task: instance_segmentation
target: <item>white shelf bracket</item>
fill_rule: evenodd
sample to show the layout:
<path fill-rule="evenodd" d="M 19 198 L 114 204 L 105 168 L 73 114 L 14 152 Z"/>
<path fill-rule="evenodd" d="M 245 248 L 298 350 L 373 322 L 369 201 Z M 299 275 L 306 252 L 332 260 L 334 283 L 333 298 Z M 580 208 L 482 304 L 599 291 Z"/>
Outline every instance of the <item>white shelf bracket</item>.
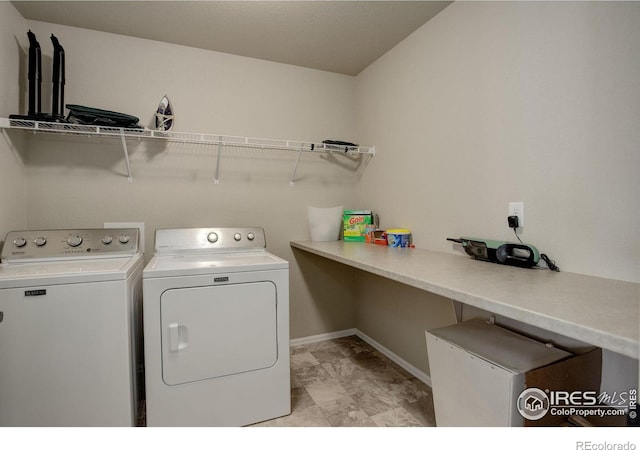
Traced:
<path fill-rule="evenodd" d="M 7 131 L 4 127 L 2 130 L 2 132 L 3 136 L 8 145 L 11 146 L 11 142 L 8 135 Z"/>
<path fill-rule="evenodd" d="M 15 155 L 19 157 L 19 152 L 18 152 L 8 134 L 7 129 L 3 128 L 2 131 L 3 136 L 8 146 Z"/>
<path fill-rule="evenodd" d="M 124 130 L 121 133 L 121 141 L 123 149 L 125 161 L 127 169 L 128 181 L 131 182 L 133 181 L 132 176 L 129 157 L 127 144 L 126 142 L 126 138 L 124 134 Z"/>
<path fill-rule="evenodd" d="M 222 137 L 219 137 L 217 147 L 216 166 L 214 178 L 214 182 L 215 184 L 219 184 L 219 175 L 220 163 L 222 148 Z"/>
<path fill-rule="evenodd" d="M 289 186 L 293 186 L 297 169 L 300 161 L 303 148 L 300 145 L 298 152 L 294 168 L 293 167 L 293 172 L 289 182 Z"/>

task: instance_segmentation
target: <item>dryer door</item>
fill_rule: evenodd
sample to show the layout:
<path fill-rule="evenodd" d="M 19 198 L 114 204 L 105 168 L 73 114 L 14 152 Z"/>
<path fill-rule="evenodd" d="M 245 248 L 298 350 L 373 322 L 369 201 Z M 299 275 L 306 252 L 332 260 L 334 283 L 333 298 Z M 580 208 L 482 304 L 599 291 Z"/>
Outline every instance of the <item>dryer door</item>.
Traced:
<path fill-rule="evenodd" d="M 250 283 L 174 289 L 166 290 L 161 297 L 162 359 L 163 380 L 168 385 L 176 385 L 272 367 L 277 362 L 277 296 L 275 284 L 266 281 Z"/>

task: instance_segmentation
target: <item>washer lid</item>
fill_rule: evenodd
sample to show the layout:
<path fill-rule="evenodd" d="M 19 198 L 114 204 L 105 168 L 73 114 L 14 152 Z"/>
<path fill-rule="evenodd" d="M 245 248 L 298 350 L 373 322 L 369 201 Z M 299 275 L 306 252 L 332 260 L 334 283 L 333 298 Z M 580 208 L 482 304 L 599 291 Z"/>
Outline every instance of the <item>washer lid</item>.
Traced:
<path fill-rule="evenodd" d="M 6 263 L 0 264 L 0 289 L 44 285 L 79 283 L 126 280 L 138 265 L 142 263 L 142 255 L 138 254 L 131 258 L 111 258 L 92 260 L 77 260 L 30 263 Z"/>
<path fill-rule="evenodd" d="M 224 273 L 283 269 L 288 269 L 289 265 L 288 261 L 264 251 L 247 253 L 227 253 L 192 255 L 154 256 L 143 271 L 143 278 L 152 278 L 182 275 L 197 275 L 215 273 Z"/>

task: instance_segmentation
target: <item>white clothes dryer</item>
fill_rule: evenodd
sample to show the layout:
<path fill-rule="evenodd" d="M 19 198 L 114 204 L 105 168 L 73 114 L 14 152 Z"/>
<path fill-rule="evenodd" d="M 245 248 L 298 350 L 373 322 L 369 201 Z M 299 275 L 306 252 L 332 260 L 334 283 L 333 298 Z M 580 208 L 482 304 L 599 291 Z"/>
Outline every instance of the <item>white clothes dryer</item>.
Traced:
<path fill-rule="evenodd" d="M 263 228 L 193 228 L 156 231 L 154 256 L 143 271 L 144 301 L 146 416 L 147 426 L 243 426 L 290 414 L 289 305 L 289 274 L 287 261 L 267 252 Z"/>
<path fill-rule="evenodd" d="M 138 390 L 136 366 L 142 363 L 141 319 L 143 258 L 139 250 L 139 229 L 75 229 L 60 230 L 16 231 L 7 234 L 1 254 L 0 275 L 0 426 L 136 426 Z"/>

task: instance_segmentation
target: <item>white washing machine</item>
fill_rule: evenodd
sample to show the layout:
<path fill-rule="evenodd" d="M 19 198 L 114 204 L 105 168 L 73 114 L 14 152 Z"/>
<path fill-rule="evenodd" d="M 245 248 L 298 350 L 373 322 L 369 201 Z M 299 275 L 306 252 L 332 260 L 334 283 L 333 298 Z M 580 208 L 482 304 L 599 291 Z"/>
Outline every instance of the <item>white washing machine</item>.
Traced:
<path fill-rule="evenodd" d="M 189 229 L 156 230 L 155 253 L 143 272 L 144 305 L 146 414 L 148 426 L 242 426 L 289 414 L 291 410 L 290 394 L 288 261 L 266 252 L 265 236 L 262 228 L 195 228 Z"/>
<path fill-rule="evenodd" d="M 139 250 L 139 229 L 75 229 L 71 230 L 47 230 L 11 232 L 7 234 L 1 255 L 0 274 L 0 426 L 132 426 L 136 425 L 138 388 L 136 381 L 136 362 L 142 360 L 135 347 L 142 351 L 142 343 L 137 337 L 141 331 L 141 315 L 143 258 Z"/>

